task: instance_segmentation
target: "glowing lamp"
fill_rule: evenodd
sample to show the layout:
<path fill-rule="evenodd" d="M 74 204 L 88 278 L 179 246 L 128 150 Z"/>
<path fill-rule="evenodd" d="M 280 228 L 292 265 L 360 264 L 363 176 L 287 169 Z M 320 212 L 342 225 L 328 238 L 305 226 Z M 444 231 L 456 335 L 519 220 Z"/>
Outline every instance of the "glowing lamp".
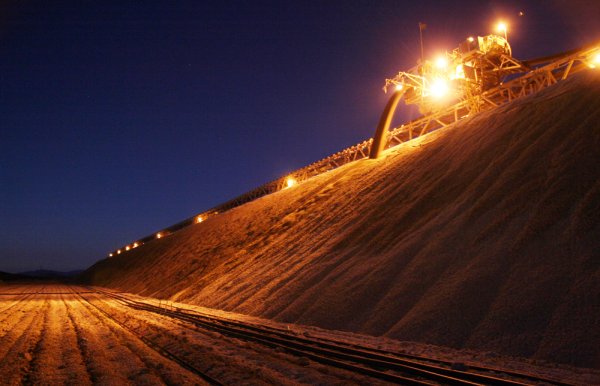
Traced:
<path fill-rule="evenodd" d="M 595 68 L 599 66 L 600 66 L 600 52 L 597 52 L 592 58 L 590 65 L 591 68 Z"/>
<path fill-rule="evenodd" d="M 439 69 L 446 69 L 448 65 L 448 62 L 446 58 L 444 57 L 438 57 L 435 62 L 436 67 Z"/>
<path fill-rule="evenodd" d="M 403 84 L 401 83 L 398 84 L 397 83 L 395 87 L 396 91 L 401 91 L 403 88 Z"/>
<path fill-rule="evenodd" d="M 431 95 L 436 98 L 440 98 L 444 96 L 448 93 L 449 89 L 449 85 L 448 84 L 445 80 L 441 79 L 436 79 L 432 84 L 430 88 Z"/>
<path fill-rule="evenodd" d="M 137 242 L 133 244 L 133 248 L 135 248 L 139 246 L 139 245 Z"/>
<path fill-rule="evenodd" d="M 297 181 L 291 176 L 286 179 L 286 188 L 289 188 L 297 184 Z"/>
<path fill-rule="evenodd" d="M 458 64 L 455 70 L 454 79 L 465 79 L 465 77 L 464 68 L 462 64 Z"/>
<path fill-rule="evenodd" d="M 121 254 L 121 250 L 119 250 L 118 249 L 117 254 Z"/>
<path fill-rule="evenodd" d="M 113 253 L 111 253 L 110 252 L 109 257 L 113 257 Z"/>
<path fill-rule="evenodd" d="M 156 238 L 159 239 L 164 236 L 159 232 L 156 234 Z"/>
<path fill-rule="evenodd" d="M 505 40 L 507 40 L 507 25 L 505 22 L 501 21 L 497 24 L 496 28 L 497 32 L 503 32 Z"/>
<path fill-rule="evenodd" d="M 474 40 L 475 39 L 471 36 L 467 38 L 468 42 L 473 42 Z"/>
<path fill-rule="evenodd" d="M 196 223 L 200 223 L 204 221 L 203 217 L 202 216 L 198 216 L 195 221 Z"/>

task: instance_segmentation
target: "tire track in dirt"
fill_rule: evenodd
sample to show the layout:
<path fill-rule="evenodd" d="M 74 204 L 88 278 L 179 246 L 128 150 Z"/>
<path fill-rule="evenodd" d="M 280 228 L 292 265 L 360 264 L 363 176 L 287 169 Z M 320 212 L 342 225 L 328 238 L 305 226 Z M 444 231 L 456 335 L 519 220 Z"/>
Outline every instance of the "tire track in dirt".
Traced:
<path fill-rule="evenodd" d="M 6 353 L 1 361 L 2 367 L 0 372 L 6 375 L 2 381 L 3 385 L 17 385 L 28 384 L 27 377 L 30 372 L 36 349 L 42 337 L 50 305 L 48 301 L 44 299 L 44 305 L 42 309 L 38 308 L 37 302 L 29 302 L 35 310 L 35 315 L 32 314 L 32 319 L 28 327 L 24 330 Z"/>
<path fill-rule="evenodd" d="M 92 365 L 92 360 L 90 352 L 87 348 L 87 344 L 82 335 L 82 331 L 74 319 L 72 314 L 71 309 L 66 300 L 61 296 L 66 312 L 69 325 L 75 334 L 76 345 L 78 353 L 86 370 L 87 377 L 92 383 L 96 383 L 96 374 L 94 369 Z"/>
<path fill-rule="evenodd" d="M 2 302 L 8 303 L 12 301 L 12 303 L 8 304 L 6 307 L 1 310 L 0 311 L 0 315 L 4 315 L 12 308 L 26 299 L 31 296 L 31 293 L 27 293 L 23 292 L 22 294 L 6 295 L 6 294 L 1 296 L 3 297 Z M 8 299 L 8 297 L 12 297 L 12 299 Z"/>
<path fill-rule="evenodd" d="M 6 320 L 11 317 L 11 313 L 9 313 L 10 310 L 20 304 L 23 304 L 24 301 L 29 299 L 35 294 L 40 292 L 44 290 L 45 286 L 34 289 L 27 285 L 22 287 L 21 291 L 16 293 L 13 295 L 5 295 L 8 296 L 20 296 L 19 298 L 13 299 L 13 303 L 9 305 L 1 311 L 0 310 L 0 315 L 4 316 L 0 321 L 0 325 Z"/>
<path fill-rule="evenodd" d="M 120 303 L 112 299 L 107 299 L 101 295 L 92 295 L 95 299 L 94 303 L 112 315 L 115 319 L 159 345 L 163 345 L 171 351 L 196 367 L 209 374 L 216 375 L 218 379 L 222 378 L 231 384 L 247 382 L 252 378 L 256 384 L 277 384 L 283 381 L 274 375 L 257 369 L 263 367 L 266 353 L 247 355 L 247 348 L 245 343 L 233 342 L 219 334 L 198 328 L 194 325 L 182 323 L 160 315 L 142 313 L 138 310 L 133 312 Z M 214 350 L 218 346 L 232 346 L 235 350 L 229 357 L 224 357 L 221 351 L 227 351 L 228 349 Z M 252 357 L 260 357 L 261 361 L 254 368 Z M 240 363 L 240 355 L 245 359 Z"/>
<path fill-rule="evenodd" d="M 202 382 L 197 377 L 161 356 L 148 347 L 136 337 L 126 331 L 81 299 L 76 299 L 72 308 L 74 322 L 80 331 L 82 347 L 87 353 L 86 357 L 95 359 L 91 361 L 86 361 L 94 382 L 128 382 L 150 384 L 193 384 Z M 93 319 L 94 336 L 90 336 L 85 320 Z M 111 376 L 107 377 L 106 364 L 110 362 Z"/>
<path fill-rule="evenodd" d="M 24 355 L 30 354 L 25 358 L 29 361 L 29 365 L 24 367 L 25 374 L 22 379 L 22 384 L 37 384 L 34 382 L 32 382 L 32 376 L 39 366 L 42 343 L 46 338 L 49 326 L 48 319 L 55 312 L 50 312 L 51 303 L 49 306 L 45 307 L 41 331 L 40 330 L 39 336 L 32 350 L 27 352 L 28 353 Z M 49 304 L 52 299 L 44 299 L 46 300 L 45 304 Z"/>
<path fill-rule="evenodd" d="M 22 309 L 14 309 L 9 313 L 6 314 L 4 318 L 0 322 L 0 356 L 2 352 L 2 347 L 6 347 L 5 341 L 15 334 L 15 330 L 19 330 L 21 325 L 22 327 L 24 322 L 30 315 L 26 311 Z M 22 303 L 22 305 L 26 305 L 26 303 Z"/>
<path fill-rule="evenodd" d="M 184 342 L 181 342 L 177 333 L 170 330 L 181 330 L 180 326 L 172 323 L 167 327 L 163 325 L 165 321 L 157 322 L 151 318 L 155 315 L 141 315 L 138 311 L 132 312 L 118 302 L 96 293 L 93 295 L 86 295 L 85 299 L 91 304 L 111 316 L 118 323 L 122 324 L 141 337 L 145 338 L 156 346 L 166 349 L 203 374 L 210 376 L 208 373 L 214 372 L 215 362 L 224 362 L 216 359 L 213 350 L 214 342 L 209 343 L 203 342 L 203 347 L 199 347 L 184 336 Z M 233 373 L 239 372 L 241 370 L 231 364 L 233 363 L 221 363 L 215 367 L 227 367 L 229 372 L 228 377 L 231 378 Z M 214 337 L 210 337 L 206 335 L 203 340 L 214 340 Z M 219 342 L 215 344 L 221 344 L 224 342 Z M 165 322 L 171 322 L 169 319 Z"/>
<path fill-rule="evenodd" d="M 87 312 L 94 315 L 94 317 L 102 323 L 109 329 L 111 334 L 122 346 L 126 347 L 129 352 L 139 359 L 146 369 L 153 369 L 152 365 L 147 358 L 145 358 L 137 353 L 136 351 L 128 341 L 119 336 L 121 331 L 116 331 L 115 327 L 110 325 L 110 321 L 108 321 L 106 317 L 100 314 L 95 310 L 87 305 L 84 301 L 78 300 L 78 301 L 81 306 L 86 308 Z M 156 375 L 162 382 L 167 383 L 160 373 L 153 371 L 154 375 Z"/>
<path fill-rule="evenodd" d="M 93 384 L 126 384 L 131 382 L 128 379 L 128 370 L 122 366 L 128 364 L 126 358 L 119 358 L 119 353 L 114 349 L 116 345 L 107 335 L 103 330 L 101 321 L 94 320 L 93 323 L 86 320 L 85 316 L 82 317 L 80 310 L 81 306 L 79 301 L 68 299 L 65 303 L 71 323 L 75 329 L 77 338 L 77 345 L 83 359 L 88 374 Z"/>
<path fill-rule="evenodd" d="M 241 339 L 231 338 L 195 325 L 173 319 L 167 316 L 137 310 L 133 311 L 116 299 L 108 299 L 102 294 L 85 295 L 89 302 L 93 298 L 93 303 L 112 315 L 117 320 L 142 334 L 159 345 L 166 345 L 170 351 L 227 384 L 243 384 L 247 383 L 258 384 L 368 384 L 373 385 L 385 383 L 371 378 L 363 378 L 353 373 L 310 362 L 305 358 L 290 355 L 282 350 L 274 349 L 250 343 Z"/>
<path fill-rule="evenodd" d="M 158 376 L 167 384 L 174 384 L 205 383 L 204 381 L 194 374 L 183 368 L 178 364 L 164 357 L 153 348 L 148 346 L 144 341 L 134 334 L 124 329 L 114 321 L 105 316 L 82 296 L 81 297 L 82 304 L 87 307 L 89 312 L 96 314 L 101 320 L 108 321 L 107 325 L 116 336 L 121 339 L 124 345 L 145 364 L 148 369 L 153 369 Z"/>
<path fill-rule="evenodd" d="M 77 341 L 76 334 L 68 318 L 63 295 L 48 295 L 51 306 L 41 339 L 35 350 L 30 373 L 26 383 L 36 384 L 52 384 L 91 385 L 91 380 L 84 364 L 81 354 L 77 348 Z"/>
<path fill-rule="evenodd" d="M 29 302 L 21 303 L 21 307 L 17 309 L 13 309 L 10 313 L 9 312 L 0 324 L 0 329 L 4 332 L 0 338 L 0 358 L 5 358 L 11 350 L 13 346 L 26 331 L 29 331 L 36 320 L 39 308 L 35 307 L 33 313 L 31 309 L 35 302 L 31 299 Z M 0 360 L 0 368 L 4 362 Z"/>

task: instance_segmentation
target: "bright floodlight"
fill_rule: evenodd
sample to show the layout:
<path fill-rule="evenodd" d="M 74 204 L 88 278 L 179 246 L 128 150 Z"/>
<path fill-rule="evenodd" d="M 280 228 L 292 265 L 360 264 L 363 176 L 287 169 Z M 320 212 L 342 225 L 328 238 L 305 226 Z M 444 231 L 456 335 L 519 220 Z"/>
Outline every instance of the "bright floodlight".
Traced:
<path fill-rule="evenodd" d="M 497 24 L 496 28 L 497 32 L 502 32 L 504 35 L 505 40 L 507 40 L 507 25 L 505 22 L 501 21 Z"/>
<path fill-rule="evenodd" d="M 465 79 L 464 68 L 465 67 L 461 64 L 458 64 L 455 70 L 454 79 Z"/>
<path fill-rule="evenodd" d="M 447 68 L 448 64 L 447 58 L 441 56 L 437 58 L 435 62 L 436 67 L 440 69 L 444 69 Z"/>
<path fill-rule="evenodd" d="M 598 52 L 589 58 L 587 63 L 590 68 L 594 69 L 600 67 L 600 51 Z"/>
<path fill-rule="evenodd" d="M 471 36 L 466 39 L 470 42 L 473 42 L 474 40 L 475 39 Z"/>
<path fill-rule="evenodd" d="M 396 84 L 396 87 L 395 87 L 397 91 L 401 91 L 403 88 L 403 84 L 401 83 Z"/>
<path fill-rule="evenodd" d="M 286 180 L 286 188 L 289 188 L 297 184 L 297 181 L 292 177 L 288 177 Z"/>
<path fill-rule="evenodd" d="M 436 79 L 432 84 L 430 88 L 430 91 L 433 97 L 437 98 L 441 98 L 442 97 L 448 93 L 449 89 L 448 83 L 445 80 L 441 79 Z"/>

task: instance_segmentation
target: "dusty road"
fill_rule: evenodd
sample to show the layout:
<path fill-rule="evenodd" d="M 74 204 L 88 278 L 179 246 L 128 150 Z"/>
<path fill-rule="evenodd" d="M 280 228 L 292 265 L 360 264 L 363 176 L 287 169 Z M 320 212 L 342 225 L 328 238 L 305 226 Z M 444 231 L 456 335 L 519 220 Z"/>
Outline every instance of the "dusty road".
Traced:
<path fill-rule="evenodd" d="M 101 384 L 209 384 L 211 379 L 227 384 L 375 384 L 376 380 L 308 361 L 277 350 L 228 337 L 174 320 L 165 316 L 130 308 L 104 295 L 85 288 L 55 284 L 45 285 L 5 285 L 0 285 L 0 378 L 3 384 L 65 384 L 78 385 Z"/>

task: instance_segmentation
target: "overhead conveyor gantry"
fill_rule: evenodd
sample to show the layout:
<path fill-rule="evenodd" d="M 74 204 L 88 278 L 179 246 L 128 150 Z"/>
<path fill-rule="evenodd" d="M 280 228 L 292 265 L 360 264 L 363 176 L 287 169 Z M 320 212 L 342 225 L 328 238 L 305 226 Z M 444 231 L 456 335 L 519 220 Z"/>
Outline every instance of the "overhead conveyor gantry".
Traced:
<path fill-rule="evenodd" d="M 456 49 L 433 62 L 427 60 L 406 72 L 401 72 L 392 79 L 387 79 L 384 87 L 384 91 L 392 90 L 392 95 L 383 112 L 376 130 L 369 154 L 370 158 L 377 159 L 385 149 L 407 141 L 482 111 L 497 107 L 518 98 L 531 94 L 565 79 L 571 74 L 586 68 L 600 66 L 600 42 L 575 50 L 543 58 L 522 62 L 510 56 L 512 51 L 506 39 L 495 35 L 490 35 L 483 37 L 469 38 Z M 390 130 L 394 115 L 401 98 L 408 104 L 418 105 L 423 116 L 417 119 Z"/>

